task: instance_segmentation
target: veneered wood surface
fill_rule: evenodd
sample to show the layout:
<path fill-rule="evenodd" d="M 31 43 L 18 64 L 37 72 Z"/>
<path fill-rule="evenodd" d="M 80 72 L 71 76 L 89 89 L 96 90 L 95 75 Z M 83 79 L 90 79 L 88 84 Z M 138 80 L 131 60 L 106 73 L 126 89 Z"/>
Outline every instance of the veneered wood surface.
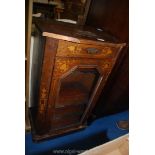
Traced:
<path fill-rule="evenodd" d="M 61 22 L 56 21 L 40 20 L 36 20 L 35 23 L 38 29 L 42 32 L 44 36 L 49 36 L 50 38 L 50 34 L 52 34 L 51 37 L 54 37 L 54 33 L 57 37 L 58 35 L 60 40 L 60 37 L 70 37 L 75 41 L 79 39 L 90 40 L 98 41 L 99 42 L 97 39 L 101 39 L 105 41 L 106 42 L 117 43 L 120 41 L 117 39 L 112 35 L 103 29 L 104 30 L 96 30 L 98 29 L 90 26 L 81 26 L 73 24 Z"/>
<path fill-rule="evenodd" d="M 96 58 L 100 59 L 107 58 L 113 58 L 117 57 L 119 47 L 112 45 L 105 44 L 104 46 L 102 45 L 103 46 L 99 45 L 101 46 L 95 44 L 95 45 L 86 44 L 82 44 L 70 42 L 62 40 L 61 41 L 60 39 L 59 44 L 56 56 L 63 57 L 73 57 L 90 58 Z M 96 50 L 96 54 L 95 52 L 93 53 L 89 53 L 89 49 Z"/>
<path fill-rule="evenodd" d="M 50 38 L 46 38 L 45 49 L 43 59 L 42 70 L 40 83 L 39 94 L 39 99 L 38 112 L 36 122 L 37 126 L 39 123 L 39 127 L 37 128 L 41 128 L 38 130 L 43 130 L 49 126 L 46 121 L 46 110 L 48 98 L 48 94 L 49 94 L 51 80 L 53 67 L 54 67 L 54 59 L 56 52 L 58 41 L 54 39 Z M 45 124 L 47 125 L 45 128 Z"/>
<path fill-rule="evenodd" d="M 70 106 L 66 106 L 61 108 L 55 108 L 54 113 L 54 117 L 63 117 L 67 115 L 69 115 L 80 114 L 78 113 L 82 114 L 85 108 L 85 105 L 74 105 L 72 106 L 71 104 Z"/>
<path fill-rule="evenodd" d="M 74 130 L 79 129 L 84 127 L 88 117 L 89 117 L 108 78 L 125 44 L 107 43 L 108 42 L 102 43 L 98 41 L 93 42 L 93 44 L 90 44 L 92 40 L 85 40 L 81 43 L 69 42 L 55 39 L 50 37 L 46 37 L 42 68 L 39 92 L 39 104 L 36 115 L 35 120 L 35 125 L 37 128 L 34 135 L 35 139 L 42 139 Z M 86 76 L 84 77 L 89 79 L 82 79 L 82 74 L 72 80 L 69 77 L 66 82 L 69 83 L 70 81 L 70 86 L 68 89 L 65 85 L 64 90 L 60 89 L 64 80 L 69 76 L 77 70 L 83 71 L 87 71 L 94 70 L 98 77 L 96 83 L 92 82 L 93 76 L 89 78 Z M 87 50 L 87 48 L 96 48 L 102 52 L 98 54 L 94 54 L 93 52 L 93 56 L 88 55 L 91 53 L 85 53 Z M 74 87 L 74 81 L 79 82 L 83 80 L 85 80 L 85 90 L 81 87 Z M 66 109 L 70 107 L 74 111 L 79 110 L 79 113 L 72 113 L 70 109 Z M 91 93 L 86 93 L 90 88 L 92 87 Z M 62 116 L 58 111 L 63 109 Z M 94 84 L 93 88 L 90 84 L 91 82 L 95 83 Z M 73 101 L 71 105 L 69 101 Z M 79 102 L 84 101 L 83 104 Z M 80 110 L 82 106 L 84 109 Z M 67 49 L 71 50 L 70 53 Z M 89 72 L 88 75 L 92 75 Z M 59 100 L 59 96 L 61 97 Z M 79 109 L 77 108 L 79 105 Z"/>

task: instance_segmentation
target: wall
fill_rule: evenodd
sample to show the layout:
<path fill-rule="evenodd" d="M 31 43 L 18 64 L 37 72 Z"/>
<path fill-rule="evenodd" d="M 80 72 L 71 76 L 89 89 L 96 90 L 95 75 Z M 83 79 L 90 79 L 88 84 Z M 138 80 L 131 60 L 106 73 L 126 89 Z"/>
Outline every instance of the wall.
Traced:
<path fill-rule="evenodd" d="M 112 33 L 123 41 L 128 42 L 129 30 L 129 0 L 92 0 L 88 15 L 87 19 L 86 24 L 89 25 L 100 27 L 103 27 Z"/>
<path fill-rule="evenodd" d="M 105 29 L 119 38 L 122 42 L 126 42 L 128 45 L 129 35 L 129 0 L 92 0 L 89 11 L 87 19 L 86 24 L 89 25 L 101 28 L 105 28 Z M 128 109 L 129 105 L 129 62 L 128 49 L 127 47 L 124 51 L 125 55 L 123 59 L 118 67 L 117 71 L 111 75 L 110 80 L 108 81 L 106 86 L 102 94 L 94 111 L 95 115 L 100 116 L 101 116 L 118 112 Z"/>

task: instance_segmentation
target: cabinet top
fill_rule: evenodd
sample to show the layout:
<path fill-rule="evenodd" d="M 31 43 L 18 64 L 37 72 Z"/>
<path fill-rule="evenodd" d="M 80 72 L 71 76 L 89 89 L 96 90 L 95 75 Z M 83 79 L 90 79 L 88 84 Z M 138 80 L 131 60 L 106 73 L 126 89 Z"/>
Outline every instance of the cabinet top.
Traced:
<path fill-rule="evenodd" d="M 103 29 L 98 29 L 93 27 L 87 26 L 81 26 L 73 24 L 61 22 L 56 21 L 40 20 L 36 19 L 34 22 L 36 26 L 41 32 L 43 36 L 49 37 L 53 37 L 58 39 L 69 40 L 67 41 L 79 42 L 82 40 L 89 40 L 101 42 L 118 43 L 119 43 L 119 40 L 115 37 Z"/>

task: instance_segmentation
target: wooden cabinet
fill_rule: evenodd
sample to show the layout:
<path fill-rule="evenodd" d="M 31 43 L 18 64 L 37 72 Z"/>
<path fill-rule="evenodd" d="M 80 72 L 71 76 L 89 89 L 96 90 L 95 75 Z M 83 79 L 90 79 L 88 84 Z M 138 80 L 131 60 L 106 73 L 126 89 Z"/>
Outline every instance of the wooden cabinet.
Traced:
<path fill-rule="evenodd" d="M 35 35 L 37 46 L 34 51 L 32 74 L 33 80 L 32 86 L 33 94 L 31 95 L 33 106 L 30 111 L 32 129 L 33 139 L 36 140 L 40 140 L 77 130 L 86 127 L 87 120 L 90 115 L 107 80 L 121 53 L 122 49 L 125 45 L 125 44 L 120 43 L 112 36 L 103 30 L 102 31 L 84 26 L 83 27 L 65 23 L 51 21 L 51 22 L 37 20 L 36 23 L 37 30 Z M 38 58 L 36 60 L 36 54 Z"/>

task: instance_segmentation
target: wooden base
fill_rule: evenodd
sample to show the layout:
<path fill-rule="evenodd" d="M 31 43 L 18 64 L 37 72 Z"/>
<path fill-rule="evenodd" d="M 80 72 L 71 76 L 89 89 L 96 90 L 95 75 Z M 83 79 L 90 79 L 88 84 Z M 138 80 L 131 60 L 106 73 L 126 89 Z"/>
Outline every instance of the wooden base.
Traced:
<path fill-rule="evenodd" d="M 43 134 L 41 135 L 36 132 L 36 129 L 34 121 L 34 108 L 29 108 L 29 114 L 31 127 L 32 139 L 35 142 L 37 142 L 45 140 L 52 138 L 58 137 L 66 134 L 74 132 L 78 130 L 81 130 L 87 127 L 86 122 L 84 125 L 76 124 L 71 126 L 65 127 L 67 128 L 59 129 L 54 131 L 52 130 L 45 134 Z"/>

